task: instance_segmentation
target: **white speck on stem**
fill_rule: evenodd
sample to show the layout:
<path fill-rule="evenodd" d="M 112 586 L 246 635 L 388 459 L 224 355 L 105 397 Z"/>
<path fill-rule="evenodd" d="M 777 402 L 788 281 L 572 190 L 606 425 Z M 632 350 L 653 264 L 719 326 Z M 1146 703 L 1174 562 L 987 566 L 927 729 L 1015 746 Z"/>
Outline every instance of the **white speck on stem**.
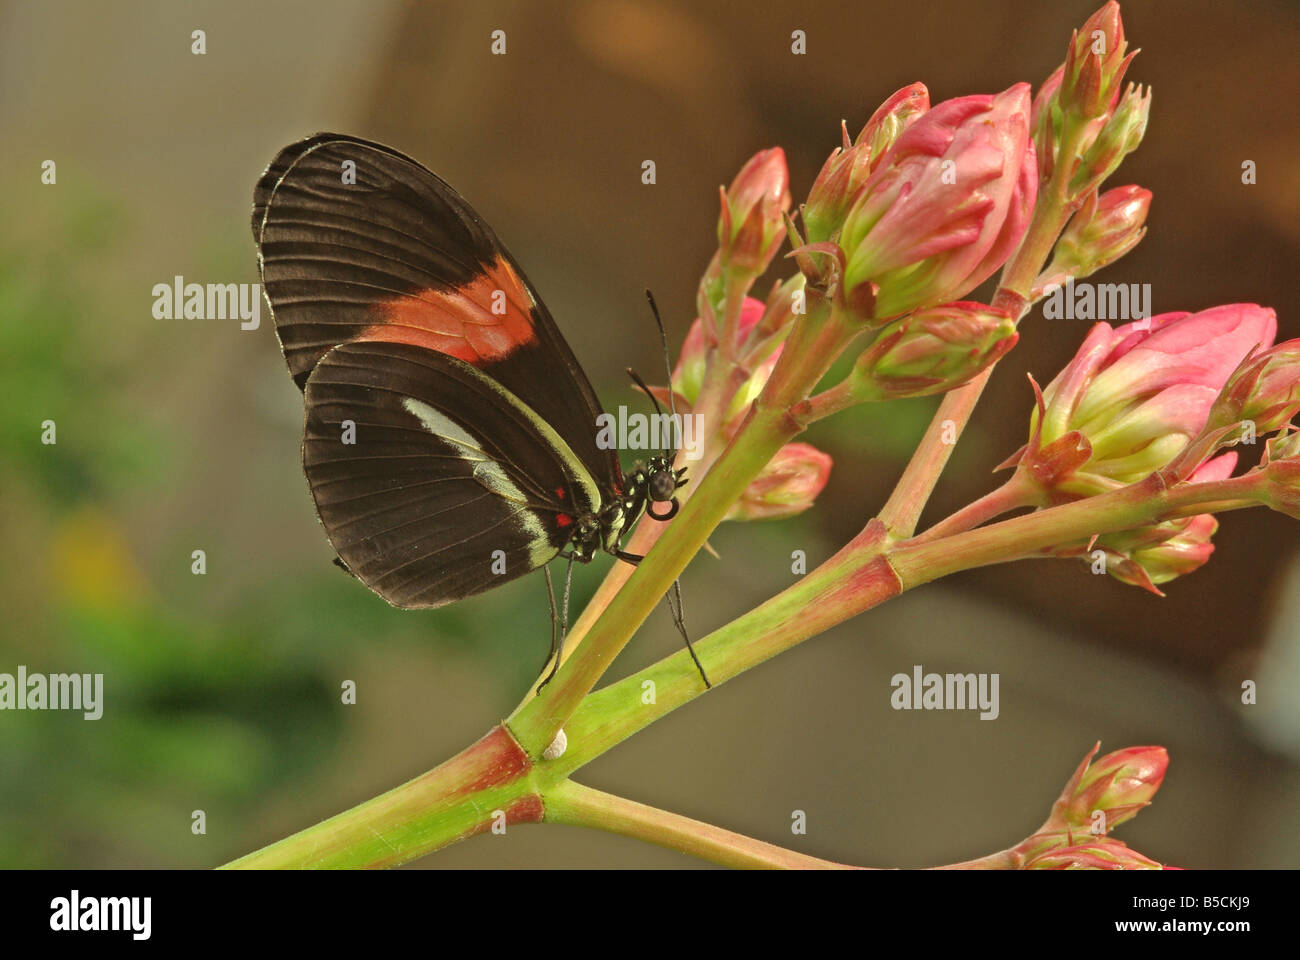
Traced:
<path fill-rule="evenodd" d="M 557 759 L 563 755 L 567 748 L 567 737 L 563 729 L 560 729 L 551 743 L 543 752 L 543 759 L 550 760 Z"/>

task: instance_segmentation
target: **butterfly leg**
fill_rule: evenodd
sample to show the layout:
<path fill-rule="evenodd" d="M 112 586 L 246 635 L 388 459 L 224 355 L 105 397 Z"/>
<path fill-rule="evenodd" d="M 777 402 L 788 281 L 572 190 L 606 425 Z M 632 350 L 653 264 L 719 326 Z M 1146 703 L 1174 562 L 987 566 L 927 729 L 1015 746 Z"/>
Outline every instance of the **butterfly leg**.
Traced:
<path fill-rule="evenodd" d="M 549 565 L 545 565 L 543 569 L 548 592 L 548 599 L 550 608 L 552 624 L 552 632 L 550 652 L 543 665 L 543 669 L 554 660 L 558 665 L 558 654 L 562 642 L 559 635 L 558 626 L 559 621 L 552 581 Z M 554 674 L 554 668 L 541 682 L 535 690 L 538 694 Z"/>
<path fill-rule="evenodd" d="M 572 570 L 574 555 L 568 554 L 568 564 L 566 570 L 566 578 L 563 596 L 562 612 L 558 618 L 549 565 L 543 567 L 548 590 L 552 621 L 552 636 L 551 651 L 547 661 L 552 663 L 551 669 L 535 690 L 538 694 L 553 679 L 561 663 L 564 641 L 567 635 L 568 623 L 568 615 Z"/>
<path fill-rule="evenodd" d="M 680 588 L 680 579 L 674 580 L 672 593 L 665 595 L 665 599 L 668 603 L 675 625 L 678 629 L 704 683 L 707 689 L 711 689 L 712 685 L 693 647 L 684 623 L 684 610 Z M 625 551 L 619 550 L 614 554 L 617 558 L 635 566 L 645 557 Z M 673 604 L 674 597 L 677 605 Z"/>
<path fill-rule="evenodd" d="M 667 601 L 675 623 L 684 641 L 688 651 L 706 688 L 711 689 L 712 685 L 694 649 L 684 622 L 684 610 L 680 587 L 680 579 L 674 580 L 672 593 L 664 595 Z M 676 605 L 674 608 L 673 600 L 674 596 L 676 600 Z"/>

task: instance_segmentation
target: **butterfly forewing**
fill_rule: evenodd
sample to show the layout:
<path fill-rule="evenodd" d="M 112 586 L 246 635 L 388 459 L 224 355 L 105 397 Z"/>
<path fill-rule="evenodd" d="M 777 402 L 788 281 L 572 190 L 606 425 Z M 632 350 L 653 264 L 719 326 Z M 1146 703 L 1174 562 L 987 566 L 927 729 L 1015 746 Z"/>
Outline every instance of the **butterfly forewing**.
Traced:
<path fill-rule="evenodd" d="M 353 340 L 403 343 L 468 363 L 520 399 L 564 440 L 593 476 L 615 491 L 622 485 L 616 454 L 596 445 L 596 395 L 539 297 L 497 237 L 455 190 L 416 161 L 382 145 L 334 134 L 321 134 L 285 148 L 268 167 L 254 191 L 253 232 L 258 244 L 263 283 L 289 370 L 301 388 L 328 350 Z"/>
<path fill-rule="evenodd" d="M 596 510 L 601 498 L 595 482 L 564 442 L 519 399 L 467 363 L 411 344 L 360 340 L 330 350 L 315 367 L 305 386 L 308 411 L 303 451 L 304 467 L 321 520 L 337 553 L 351 571 L 392 604 L 403 607 L 437 607 L 530 572 L 551 559 L 568 543 L 576 517 Z"/>

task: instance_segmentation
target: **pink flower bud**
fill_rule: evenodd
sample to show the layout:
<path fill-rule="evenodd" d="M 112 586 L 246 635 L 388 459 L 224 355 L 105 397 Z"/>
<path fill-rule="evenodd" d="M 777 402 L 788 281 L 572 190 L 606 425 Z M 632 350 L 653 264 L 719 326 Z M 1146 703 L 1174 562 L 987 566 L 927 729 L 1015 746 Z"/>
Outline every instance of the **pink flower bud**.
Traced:
<path fill-rule="evenodd" d="M 1195 314 L 1168 313 L 1115 328 L 1100 322 L 1090 330 L 1077 354 L 1040 395 L 1040 411 L 1032 418 L 1030 443 L 1007 463 L 1017 463 L 1045 487 L 1066 498 L 1087 496 L 1138 481 L 1167 465 L 1203 428 L 1222 387 L 1242 360 L 1258 345 L 1271 346 L 1276 330 L 1275 312 L 1250 303 L 1215 307 Z"/>
<path fill-rule="evenodd" d="M 1267 441 L 1260 467 L 1267 479 L 1266 502 L 1270 508 L 1300 520 L 1300 431 L 1289 427 Z"/>
<path fill-rule="evenodd" d="M 1073 833 L 1094 831 L 1100 825 L 1100 834 L 1107 833 L 1117 825 L 1130 819 L 1149 802 L 1161 785 L 1168 766 L 1168 753 L 1162 746 L 1132 747 L 1110 753 L 1095 762 L 1090 762 L 1100 748 L 1099 742 L 1084 759 L 1062 791 L 1040 833 L 1063 832 Z M 1104 812 L 1104 821 L 1095 815 L 1096 811 Z"/>
<path fill-rule="evenodd" d="M 862 288 L 875 293 L 874 317 L 885 319 L 925 306 L 961 298 L 996 270 L 1017 245 L 1025 229 L 1036 192 L 1037 175 L 1027 175 L 1034 153 L 1028 137 L 1029 86 L 1019 83 L 1000 94 L 963 97 L 943 102 L 922 115 L 897 138 L 861 191 L 847 214 L 839 241 L 845 257 L 844 294 L 850 304 L 870 299 L 857 291 Z"/>
<path fill-rule="evenodd" d="M 673 384 L 677 393 L 692 404 L 698 396 L 705 372 L 708 354 L 708 347 L 701 319 L 697 318 L 692 324 L 684 340 L 673 375 Z M 763 317 L 766 308 L 763 302 L 747 296 L 742 305 L 736 332 L 736 346 L 743 345 Z"/>
<path fill-rule="evenodd" d="M 1052 262 L 1035 283 L 1035 296 L 1050 284 L 1063 285 L 1070 277 L 1076 280 L 1086 277 L 1123 256 L 1137 245 L 1145 234 L 1145 223 L 1152 198 L 1151 192 L 1135 185 L 1129 185 L 1109 190 L 1099 196 L 1096 190 L 1089 194 L 1082 207 L 1073 216 L 1057 242 Z"/>
<path fill-rule="evenodd" d="M 1266 467 L 1276 462 L 1285 460 L 1300 461 L 1300 431 L 1289 426 L 1267 442 L 1265 446 L 1265 454 L 1260 465 Z"/>
<path fill-rule="evenodd" d="M 1046 549 L 1044 554 L 1065 558 L 1080 558 L 1091 565 L 1096 550 L 1103 551 L 1106 571 L 1117 580 L 1146 590 L 1158 596 L 1165 596 L 1157 586 L 1194 571 L 1208 562 L 1215 549 L 1211 541 L 1218 528 L 1218 522 L 1212 514 L 1199 514 L 1093 538 L 1085 544 L 1079 543 Z M 1204 482 L 1227 479 L 1236 467 L 1236 453 L 1226 453 L 1205 463 L 1188 478 L 1187 482 Z"/>
<path fill-rule="evenodd" d="M 1032 123 L 1033 138 L 1037 147 L 1043 180 L 1051 176 L 1059 162 L 1068 163 L 1068 176 L 1073 176 L 1080 156 L 1091 147 L 1109 120 L 1119 100 L 1124 75 L 1136 51 L 1128 53 L 1118 4 L 1111 2 L 1096 11 L 1072 37 L 1067 49 L 1065 62 L 1044 81 L 1034 101 Z M 1072 155 L 1063 160 L 1058 155 L 1068 121 Z"/>
<path fill-rule="evenodd" d="M 928 92 L 923 84 L 914 83 L 896 92 L 878 108 L 851 145 L 845 132 L 843 146 L 835 149 L 828 158 L 812 187 L 802 213 L 807 243 L 817 243 L 833 239 L 837 236 L 847 213 L 857 194 L 900 134 L 930 107 Z"/>
<path fill-rule="evenodd" d="M 1072 846 L 1060 846 L 1052 848 L 1029 859 L 1023 869 L 1093 869 L 1126 870 L 1136 869 L 1155 870 L 1165 869 L 1161 864 L 1133 850 L 1120 841 L 1109 838 L 1079 843 Z"/>
<path fill-rule="evenodd" d="M 1062 122 L 1061 112 L 1058 99 L 1064 67 L 1060 66 L 1042 83 L 1035 95 L 1032 104 L 1030 133 L 1032 141 L 1035 145 L 1039 168 L 1040 180 L 1045 183 L 1053 172 Z"/>
<path fill-rule="evenodd" d="M 1031 136 L 1038 143 L 1046 127 L 1051 126 L 1053 109 L 1059 112 L 1059 92 L 1063 77 L 1064 65 L 1057 67 L 1055 71 L 1045 79 L 1033 97 L 1031 109 Z"/>
<path fill-rule="evenodd" d="M 765 303 L 765 310 L 759 323 L 754 327 L 749 335 L 749 341 L 754 342 L 774 336 L 792 325 L 799 315 L 807 314 L 807 294 L 805 290 L 806 279 L 800 274 L 795 274 L 783 282 L 774 283 Z"/>
<path fill-rule="evenodd" d="M 718 225 L 719 248 L 725 265 L 756 275 L 764 270 L 779 248 L 785 233 L 783 214 L 790 205 L 787 164 L 783 150 L 778 147 L 758 152 L 748 161 L 722 196 L 722 209 Z"/>
<path fill-rule="evenodd" d="M 948 391 L 966 382 L 1008 352 L 1018 340 L 1015 323 L 1007 312 L 978 303 L 962 301 L 924 309 L 895 322 L 882 330 L 877 339 L 858 359 L 852 375 L 865 400 L 881 400 L 928 395 Z"/>
<path fill-rule="evenodd" d="M 857 193 L 870 175 L 871 167 L 871 151 L 866 145 L 851 145 L 846 148 L 836 147 L 825 162 L 809 193 L 807 201 L 801 212 L 807 242 L 816 243 L 833 239 L 842 225 L 844 217 Z"/>
<path fill-rule="evenodd" d="M 1194 571 L 1207 563 L 1215 549 L 1210 539 L 1218 530 L 1218 522 L 1212 514 L 1201 514 L 1100 538 L 1094 548 L 1105 549 L 1107 573 L 1124 583 L 1139 587 L 1159 596 L 1165 595 L 1157 586 Z"/>
<path fill-rule="evenodd" d="M 873 157 L 879 160 L 910 125 L 930 108 L 929 91 L 923 83 L 915 82 L 898 90 L 879 106 L 853 142 L 868 147 Z"/>
<path fill-rule="evenodd" d="M 1145 133 L 1150 109 L 1151 89 L 1130 84 L 1114 111 L 1092 143 L 1083 154 L 1069 184 L 1071 193 L 1077 197 L 1095 189 L 1117 169 L 1125 156 L 1137 148 Z"/>
<path fill-rule="evenodd" d="M 1246 420 L 1252 421 L 1256 434 L 1265 434 L 1282 428 L 1300 409 L 1300 338 L 1258 351 L 1242 363 L 1229 379 L 1214 406 L 1208 422 L 1211 427 L 1230 426 Z"/>
<path fill-rule="evenodd" d="M 773 519 L 795 515 L 809 508 L 826 485 L 832 464 L 830 456 L 805 443 L 785 444 L 750 484 L 724 518 L 730 520 Z"/>
<path fill-rule="evenodd" d="M 1059 100 L 1062 109 L 1086 120 L 1103 116 L 1113 107 L 1118 90 L 1132 56 L 1126 55 L 1127 47 L 1118 3 L 1111 0 L 1093 14 L 1072 37 L 1062 69 Z"/>
<path fill-rule="evenodd" d="M 737 389 L 725 413 L 724 428 L 727 437 L 733 437 L 747 415 L 751 405 L 762 391 L 776 366 L 783 349 L 784 344 L 779 344 L 759 362 L 753 367 L 747 380 Z"/>
<path fill-rule="evenodd" d="M 1210 539 L 1218 530 L 1218 522 L 1212 514 L 1200 514 L 1191 517 L 1169 522 L 1169 526 L 1161 525 L 1160 540 L 1150 545 L 1137 544 L 1131 551 L 1127 559 L 1130 566 L 1108 571 L 1121 580 L 1159 594 L 1153 587 L 1194 571 L 1207 563 L 1215 549 Z M 1148 536 L 1154 539 L 1153 528 L 1144 528 Z M 1172 535 L 1165 536 L 1165 531 L 1172 531 Z"/>

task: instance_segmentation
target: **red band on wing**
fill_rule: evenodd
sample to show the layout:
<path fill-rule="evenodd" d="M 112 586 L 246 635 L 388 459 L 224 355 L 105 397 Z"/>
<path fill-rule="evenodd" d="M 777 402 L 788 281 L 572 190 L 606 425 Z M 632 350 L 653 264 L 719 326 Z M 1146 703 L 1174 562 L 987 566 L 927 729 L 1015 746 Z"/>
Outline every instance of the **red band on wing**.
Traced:
<path fill-rule="evenodd" d="M 537 341 L 531 315 L 532 297 L 509 263 L 498 257 L 488 270 L 467 284 L 447 290 L 426 289 L 406 296 L 380 302 L 375 308 L 382 319 L 362 332 L 357 340 L 379 340 L 417 345 L 451 356 L 477 366 L 504 357 L 520 346 Z"/>

